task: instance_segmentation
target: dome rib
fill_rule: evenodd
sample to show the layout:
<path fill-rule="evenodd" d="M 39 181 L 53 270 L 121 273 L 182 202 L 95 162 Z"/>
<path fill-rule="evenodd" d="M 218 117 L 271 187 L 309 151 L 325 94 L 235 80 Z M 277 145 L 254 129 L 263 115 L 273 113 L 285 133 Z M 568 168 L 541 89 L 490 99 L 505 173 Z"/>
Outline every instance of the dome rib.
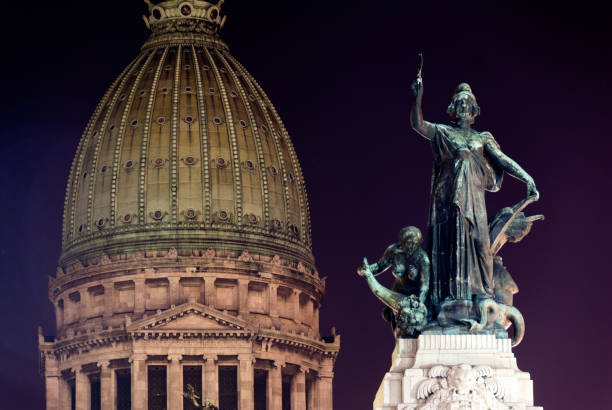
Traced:
<path fill-rule="evenodd" d="M 177 49 L 173 86 L 172 105 L 170 143 L 170 189 L 171 199 L 170 204 L 171 220 L 172 224 L 178 224 L 177 194 L 177 155 L 177 136 L 179 112 L 179 94 L 181 90 L 180 76 L 181 72 L 182 56 L 182 45 L 178 45 Z M 155 90 L 152 90 L 152 95 Z"/>
<path fill-rule="evenodd" d="M 256 151 L 260 170 L 260 182 L 264 204 L 263 215 L 265 228 L 270 228 L 270 204 L 266 169 L 265 162 L 261 140 L 258 130 L 257 124 L 251 108 L 248 101 L 248 97 L 234 70 L 229 64 L 226 58 L 216 49 L 215 52 L 227 71 L 230 73 L 235 86 L 238 90 L 245 110 L 248 117 L 256 147 Z"/>
<path fill-rule="evenodd" d="M 133 84 L 121 117 L 121 123 L 116 139 L 112 163 L 112 174 L 110 194 L 110 220 L 111 226 L 115 226 L 117 219 L 117 201 L 118 191 L 117 186 L 120 181 L 119 167 L 120 165 L 122 151 L 122 147 L 127 119 L 128 114 L 132 107 L 136 93 L 143 75 L 155 55 L 155 51 L 152 51 L 148 56 L 138 72 Z"/>
<path fill-rule="evenodd" d="M 229 133 L 230 141 L 230 150 L 233 162 L 232 169 L 235 187 L 234 192 L 234 207 L 236 219 L 236 223 L 238 226 L 242 225 L 243 210 L 242 205 L 242 180 L 240 170 L 240 160 L 233 114 L 228 99 L 226 90 L 217 65 L 207 47 L 204 47 L 204 51 L 212 69 L 217 82 L 225 113 L 225 121 Z"/>
<path fill-rule="evenodd" d="M 205 226 L 210 226 L 211 222 L 211 190 L 209 166 L 211 162 L 209 152 L 209 141 L 207 129 L 207 112 L 205 102 L 205 98 L 203 94 L 204 90 L 201 69 L 196 51 L 194 45 L 190 45 L 193 56 L 193 61 L 195 70 L 195 76 L 197 87 L 198 110 L 200 118 L 200 153 L 201 157 L 200 161 L 203 180 L 203 199 L 204 221 Z"/>
<path fill-rule="evenodd" d="M 87 232 L 91 232 L 95 224 L 94 219 L 95 221 L 94 204 L 94 197 L 96 185 L 99 176 L 98 163 L 100 152 L 100 148 L 104 140 L 105 132 L 108 126 L 109 120 L 113 113 L 113 110 L 109 108 L 106 112 L 102 121 L 95 146 L 91 164 L 88 200 L 87 203 Z M 110 106 L 115 106 L 120 94 L 124 91 L 125 87 L 133 72 L 131 68 L 123 78 L 118 86 L 115 90 L 110 102 Z M 132 68 L 138 67 L 144 56 L 141 57 L 133 62 Z"/>
<path fill-rule="evenodd" d="M 143 122 L 143 127 L 140 151 L 139 160 L 138 200 L 138 224 L 146 224 L 145 208 L 146 194 L 145 190 L 147 182 L 147 155 L 148 149 L 153 107 L 157 93 L 158 85 L 162 70 L 167 58 L 168 48 L 166 48 L 161 56 L 157 65 L 152 83 L 146 110 Z M 158 54 L 160 49 L 153 49 L 152 55 Z"/>
<path fill-rule="evenodd" d="M 80 140 L 76 155 L 72 165 L 68 182 L 66 199 L 67 205 L 64 210 L 65 217 L 68 215 L 68 209 L 70 217 L 68 221 L 64 220 L 64 228 L 63 243 L 65 244 L 67 240 L 76 236 L 76 223 L 77 199 L 81 183 L 81 175 L 86 154 L 90 139 L 95 131 L 98 121 L 102 115 L 102 113 L 110 110 L 111 106 L 109 99 L 115 92 L 118 85 L 134 67 L 135 62 L 133 60 L 115 80 L 109 88 L 96 108 Z"/>

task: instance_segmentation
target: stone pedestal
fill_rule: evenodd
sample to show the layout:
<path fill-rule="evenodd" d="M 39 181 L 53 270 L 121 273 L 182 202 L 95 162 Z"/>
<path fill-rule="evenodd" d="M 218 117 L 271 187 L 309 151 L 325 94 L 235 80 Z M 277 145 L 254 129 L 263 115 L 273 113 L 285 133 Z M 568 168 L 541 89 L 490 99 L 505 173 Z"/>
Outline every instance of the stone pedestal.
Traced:
<path fill-rule="evenodd" d="M 398 339 L 392 357 L 391 368 L 385 375 L 376 395 L 373 406 L 374 410 L 417 410 L 456 409 L 527 410 L 542 410 L 542 407 L 533 407 L 533 383 L 528 373 L 519 370 L 511 346 L 510 339 L 498 339 L 493 335 L 422 335 L 417 339 Z"/>

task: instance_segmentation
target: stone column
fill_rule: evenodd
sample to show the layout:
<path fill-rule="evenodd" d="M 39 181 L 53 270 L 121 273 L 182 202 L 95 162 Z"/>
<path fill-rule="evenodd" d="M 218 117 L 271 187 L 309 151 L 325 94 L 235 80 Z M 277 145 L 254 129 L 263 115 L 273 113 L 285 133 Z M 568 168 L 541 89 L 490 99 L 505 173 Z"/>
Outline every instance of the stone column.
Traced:
<path fill-rule="evenodd" d="M 116 377 L 114 370 L 110 366 L 110 361 L 98 362 L 98 365 L 101 369 L 100 374 L 101 407 L 102 410 L 116 410 L 117 406 Z"/>
<path fill-rule="evenodd" d="M 248 305 L 248 290 L 249 280 L 243 279 L 238 279 L 238 290 L 239 308 L 238 306 L 239 311 L 239 315 L 244 318 L 248 317 L 249 312 Z"/>
<path fill-rule="evenodd" d="M 215 296 L 216 292 L 215 285 L 215 277 L 205 277 L 204 290 L 204 304 L 212 308 L 215 308 Z"/>
<path fill-rule="evenodd" d="M 132 410 L 148 410 L 148 392 L 147 388 L 148 382 L 148 371 L 146 362 L 147 354 L 133 354 L 130 359 L 131 365 L 131 400 Z"/>
<path fill-rule="evenodd" d="M 71 397 L 71 391 L 69 381 L 60 376 L 59 381 L 59 404 L 58 408 L 61 410 L 72 410 Z"/>
<path fill-rule="evenodd" d="M 321 374 L 317 381 L 319 400 L 319 410 L 333 410 L 333 405 L 332 388 L 333 372 L 328 374 Z"/>
<path fill-rule="evenodd" d="M 312 327 L 314 334 L 314 338 L 319 338 L 319 314 L 320 306 L 315 299 L 314 301 L 313 299 L 313 322 Z"/>
<path fill-rule="evenodd" d="M 80 304 L 79 308 L 80 318 L 81 323 L 83 323 L 91 316 L 92 308 L 92 298 L 90 293 L 87 288 L 83 288 L 79 290 L 80 296 Z"/>
<path fill-rule="evenodd" d="M 284 362 L 274 361 L 272 368 L 268 371 L 267 392 L 267 410 L 275 410 L 282 409 L 282 367 L 285 365 Z"/>
<path fill-rule="evenodd" d="M 182 359 L 182 355 L 176 354 L 169 354 L 168 357 L 169 363 L 167 375 L 167 394 L 168 410 L 183 410 L 183 387 L 182 366 L 180 362 Z"/>
<path fill-rule="evenodd" d="M 269 284 L 269 315 L 274 318 L 278 318 L 278 308 L 277 301 L 278 289 L 278 285 L 276 284 Z"/>
<path fill-rule="evenodd" d="M 306 410 L 305 382 L 305 374 L 304 369 L 300 367 L 297 372 L 293 377 L 291 381 L 291 410 Z"/>
<path fill-rule="evenodd" d="M 111 280 L 103 283 L 104 291 L 104 304 L 103 321 L 108 323 L 108 320 L 112 318 L 113 314 L 114 307 L 113 300 L 114 284 Z"/>
<path fill-rule="evenodd" d="M 319 408 L 319 403 L 318 386 L 317 379 L 312 379 L 310 385 L 310 389 L 307 389 L 307 401 L 308 405 L 307 410 L 318 410 Z"/>
<path fill-rule="evenodd" d="M 87 374 L 82 371 L 82 369 L 75 369 L 76 377 L 75 383 L 76 393 L 76 401 L 75 410 L 91 410 L 91 386 L 89 378 Z"/>
<path fill-rule="evenodd" d="M 44 356 L 44 366 L 46 410 L 60 410 L 60 390 L 61 372 L 59 371 L 58 362 L 54 355 L 47 352 L 41 352 Z M 39 338 L 40 336 L 39 345 L 44 342 L 44 338 L 42 335 L 42 328 L 39 327 Z"/>
<path fill-rule="evenodd" d="M 179 284 L 180 278 L 178 277 L 170 277 L 168 278 L 169 284 L 169 303 L 171 306 L 173 305 L 177 306 L 179 303 Z"/>
<path fill-rule="evenodd" d="M 254 359 L 252 355 L 238 355 L 239 362 L 238 377 L 238 396 L 239 400 L 238 407 L 239 410 L 254 410 L 254 374 L 253 363 Z"/>
<path fill-rule="evenodd" d="M 137 278 L 139 279 L 134 279 L 134 283 L 135 287 L 134 292 L 134 313 L 137 315 L 143 315 L 145 310 L 145 300 L 146 296 L 145 279 L 143 278 Z"/>
<path fill-rule="evenodd" d="M 300 312 L 299 291 L 295 290 L 293 290 L 291 296 L 290 302 L 293 307 L 293 319 L 295 323 L 300 324 L 301 323 Z"/>
<path fill-rule="evenodd" d="M 217 355 L 206 355 L 203 376 L 204 377 L 202 399 L 211 401 L 214 405 L 219 406 L 219 391 L 218 376 Z"/>

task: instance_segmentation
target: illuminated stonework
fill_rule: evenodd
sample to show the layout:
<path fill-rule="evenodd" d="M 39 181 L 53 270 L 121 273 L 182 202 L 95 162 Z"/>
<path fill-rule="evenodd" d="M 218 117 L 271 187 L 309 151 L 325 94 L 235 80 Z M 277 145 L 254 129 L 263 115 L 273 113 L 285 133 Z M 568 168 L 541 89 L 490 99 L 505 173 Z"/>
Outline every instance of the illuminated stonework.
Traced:
<path fill-rule="evenodd" d="M 140 53 L 109 88 L 96 109 L 79 143 L 68 181 L 63 223 L 62 253 L 56 275 L 49 280 L 49 296 L 56 310 L 57 338 L 40 337 L 41 371 L 46 381 L 48 409 L 89 409 L 189 409 L 189 401 L 182 398 L 188 386 L 223 409 L 283 409 L 283 396 L 294 409 L 331 409 L 333 365 L 339 349 L 339 335 L 321 338 L 318 325 L 325 280 L 319 277 L 311 250 L 310 221 L 304 180 L 293 146 L 276 110 L 252 76 L 233 58 L 217 33 L 225 21 L 220 10 L 222 3 L 165 1 L 150 5 L 145 21 L 153 32 Z"/>

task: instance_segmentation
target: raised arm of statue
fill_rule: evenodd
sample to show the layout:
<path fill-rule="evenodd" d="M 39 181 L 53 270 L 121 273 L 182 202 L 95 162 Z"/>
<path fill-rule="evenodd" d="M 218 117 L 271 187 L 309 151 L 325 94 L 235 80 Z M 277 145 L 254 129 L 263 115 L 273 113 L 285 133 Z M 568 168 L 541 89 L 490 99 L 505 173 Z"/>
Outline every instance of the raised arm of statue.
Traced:
<path fill-rule="evenodd" d="M 527 187 L 527 197 L 534 196 L 538 201 L 539 197 L 539 192 L 537 191 L 535 183 L 533 179 L 519 164 L 503 153 L 499 146 L 490 133 L 482 133 L 491 136 L 486 139 L 484 147 L 488 156 L 501 168 L 507 173 L 516 178 L 526 183 Z"/>
<path fill-rule="evenodd" d="M 411 112 L 411 125 L 414 130 L 422 136 L 430 140 L 434 139 L 435 131 L 435 127 L 430 123 L 424 120 L 423 121 L 422 107 L 423 85 L 422 81 L 415 80 L 412 85 L 413 93 L 415 97 Z"/>

